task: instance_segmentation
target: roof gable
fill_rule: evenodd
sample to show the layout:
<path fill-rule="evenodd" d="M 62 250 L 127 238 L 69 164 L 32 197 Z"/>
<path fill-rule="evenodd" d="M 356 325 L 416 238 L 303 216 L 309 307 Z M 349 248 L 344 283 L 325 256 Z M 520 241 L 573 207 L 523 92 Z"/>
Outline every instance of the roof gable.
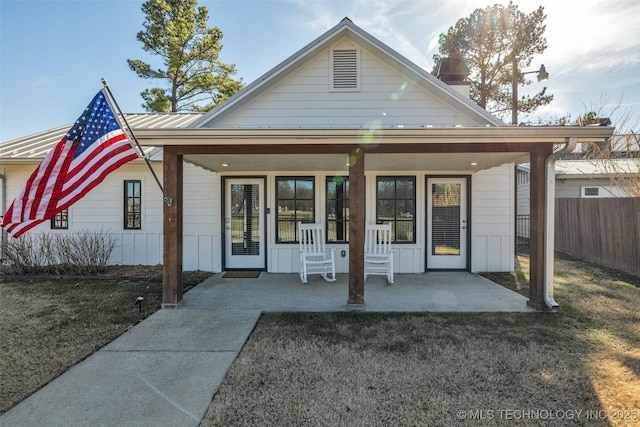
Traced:
<path fill-rule="evenodd" d="M 234 96 L 190 125 L 195 128 L 365 128 L 369 127 L 388 128 L 504 126 L 505 124 L 450 87 L 353 24 L 349 19 L 345 18 L 337 25 L 246 87 Z"/>

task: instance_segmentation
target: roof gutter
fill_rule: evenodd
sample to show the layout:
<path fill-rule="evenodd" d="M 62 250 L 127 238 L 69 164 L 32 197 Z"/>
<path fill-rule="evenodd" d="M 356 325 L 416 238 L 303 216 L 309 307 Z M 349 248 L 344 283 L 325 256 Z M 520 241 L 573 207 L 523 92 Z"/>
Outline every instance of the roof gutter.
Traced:
<path fill-rule="evenodd" d="M 555 162 L 566 154 L 572 153 L 577 144 L 577 138 L 570 137 L 563 148 L 558 151 L 551 154 L 546 160 L 546 205 L 545 226 L 544 271 L 544 287 L 543 291 L 544 297 L 544 301 L 548 308 L 554 311 L 558 310 L 559 305 L 554 298 L 554 257 L 555 247 L 554 243 L 555 211 Z"/>
<path fill-rule="evenodd" d="M 344 144 L 362 141 L 363 136 L 371 136 L 369 128 L 350 128 L 346 129 L 328 128 L 176 128 L 170 129 L 134 128 L 135 133 L 141 144 L 147 146 L 180 145 L 245 145 L 315 144 Z M 605 126 L 596 128 L 567 126 L 559 127 L 432 127 L 415 128 L 387 128 L 379 130 L 378 138 L 391 141 L 399 141 L 409 143 L 482 143 L 486 144 L 501 143 L 546 143 L 563 144 L 571 137 L 576 137 L 578 142 L 588 142 L 599 141 L 610 137 L 613 129 Z"/>

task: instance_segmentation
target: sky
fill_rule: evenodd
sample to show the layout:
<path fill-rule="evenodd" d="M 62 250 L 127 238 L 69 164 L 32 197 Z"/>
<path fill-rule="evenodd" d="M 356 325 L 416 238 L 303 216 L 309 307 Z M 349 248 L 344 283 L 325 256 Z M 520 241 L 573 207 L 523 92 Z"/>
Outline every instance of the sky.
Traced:
<path fill-rule="evenodd" d="M 102 85 L 101 78 L 106 79 L 121 109 L 126 113 L 144 113 L 140 91 L 160 84 L 156 81 L 141 79 L 127 67 L 127 59 L 141 59 L 159 66 L 158 59 L 144 52 L 135 35 L 141 30 L 144 19 L 140 0 L 0 0 L 0 143 L 74 122 Z M 362 29 L 427 71 L 431 71 L 439 33 L 444 33 L 461 18 L 467 17 L 477 8 L 508 1 L 486 0 L 200 0 L 199 4 L 209 9 L 209 26 L 216 26 L 223 32 L 221 60 L 236 65 L 238 73 L 234 76 L 249 84 L 347 17 Z M 637 28 L 640 6 L 639 0 L 514 0 L 520 10 L 529 13 L 543 5 L 546 15 L 547 50 L 533 59 L 530 72 L 544 64 L 550 76 L 548 81 L 518 88 L 520 94 L 532 93 L 545 86 L 554 99 L 550 105 L 540 108 L 531 116 L 520 115 L 520 121 L 556 118 L 570 114 L 572 119 L 594 108 L 620 122 L 629 122 L 640 115 L 640 32 Z"/>

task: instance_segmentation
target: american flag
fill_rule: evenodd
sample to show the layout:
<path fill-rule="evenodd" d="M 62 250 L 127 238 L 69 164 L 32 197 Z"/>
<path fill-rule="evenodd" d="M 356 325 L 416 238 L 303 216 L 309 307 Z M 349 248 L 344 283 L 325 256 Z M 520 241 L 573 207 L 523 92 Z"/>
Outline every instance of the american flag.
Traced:
<path fill-rule="evenodd" d="M 12 237 L 18 237 L 37 225 L 50 219 L 82 198 L 92 189 L 104 180 L 109 173 L 138 156 L 117 121 L 108 103 L 103 89 L 95 97 L 65 136 L 48 154 L 27 181 L 21 192 L 14 200 L 4 216 L 2 226 Z"/>

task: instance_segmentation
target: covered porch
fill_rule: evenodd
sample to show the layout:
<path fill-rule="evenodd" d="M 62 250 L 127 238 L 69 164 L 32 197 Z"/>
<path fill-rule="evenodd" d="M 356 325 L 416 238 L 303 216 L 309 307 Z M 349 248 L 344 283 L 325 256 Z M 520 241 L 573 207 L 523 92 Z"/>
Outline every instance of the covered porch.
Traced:
<path fill-rule="evenodd" d="M 388 285 L 384 277 L 378 276 L 367 278 L 365 284 L 366 304 L 359 307 L 363 312 L 530 312 L 534 310 L 527 305 L 527 298 L 479 275 L 460 271 L 437 271 L 421 274 L 397 274 L 393 285 Z M 310 276 L 309 283 L 301 284 L 299 274 L 278 274 L 261 272 L 258 278 L 225 278 L 223 273 L 214 275 L 184 295 L 184 308 L 203 310 L 259 310 L 263 312 L 341 312 L 354 309 L 346 303 L 349 292 L 349 274 L 337 274 L 337 282 L 327 283 L 319 275 Z"/>
<path fill-rule="evenodd" d="M 365 138 L 364 130 L 302 129 L 192 129 L 142 130 L 137 134 L 146 145 L 163 146 L 164 188 L 174 203 L 164 206 L 164 231 L 163 235 L 164 281 L 163 308 L 176 308 L 182 305 L 181 277 L 183 253 L 183 161 L 188 161 L 219 173 L 219 163 L 234 155 L 237 172 L 256 171 L 256 157 L 263 170 L 305 170 L 319 168 L 345 172 L 350 181 L 349 218 L 349 235 L 348 294 L 342 295 L 341 308 L 347 303 L 352 309 L 374 306 L 368 293 L 365 301 L 364 268 L 365 192 L 365 171 L 379 168 L 378 162 L 384 160 L 387 171 L 404 171 L 420 167 L 428 170 L 435 163 L 440 171 L 474 173 L 468 166 L 477 164 L 476 159 L 480 158 L 479 169 L 520 161 L 530 160 L 531 168 L 530 196 L 531 218 L 531 243 L 530 294 L 526 304 L 537 310 L 550 309 L 547 294 L 552 295 L 552 249 L 545 247 L 553 241 L 546 236 L 553 227 L 553 216 L 547 212 L 548 205 L 547 176 L 553 165 L 554 144 L 567 148 L 580 141 L 603 140 L 611 134 L 611 128 L 565 127 L 514 128 L 508 127 L 386 129 L 372 140 Z"/>

